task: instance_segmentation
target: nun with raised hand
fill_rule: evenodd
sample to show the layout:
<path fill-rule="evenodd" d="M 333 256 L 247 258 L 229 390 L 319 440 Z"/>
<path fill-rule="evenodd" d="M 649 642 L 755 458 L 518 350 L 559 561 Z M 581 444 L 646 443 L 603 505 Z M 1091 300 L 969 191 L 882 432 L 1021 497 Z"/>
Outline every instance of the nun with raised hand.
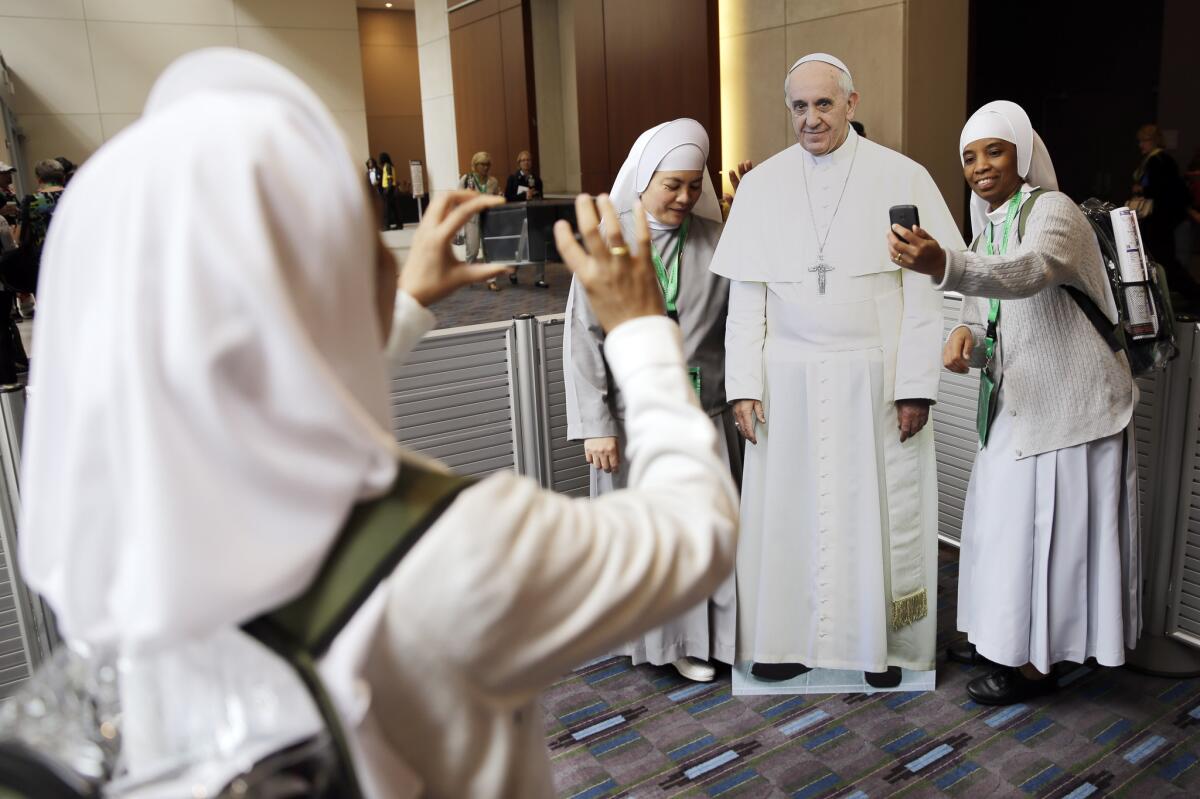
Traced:
<path fill-rule="evenodd" d="M 721 206 L 706 168 L 710 141 L 701 123 L 684 118 L 658 125 L 640 134 L 616 178 L 611 195 L 617 218 L 603 220 L 607 230 L 619 229 L 628 242 L 637 223 L 635 205 L 640 200 L 650 231 L 652 257 L 667 316 L 676 321 L 683 338 L 688 374 L 697 400 L 716 428 L 719 453 L 736 480 L 741 474 L 741 444 L 724 392 L 724 332 L 728 301 L 728 280 L 710 272 L 708 267 L 722 230 Z M 612 377 L 612 371 L 605 357 L 605 333 L 596 318 L 585 287 L 573 279 L 567 303 L 563 358 L 567 400 L 568 440 L 583 440 L 593 498 L 624 487 L 630 476 L 627 448 L 625 399 Z M 735 591 L 732 575 L 709 600 L 621 649 L 634 663 L 671 664 L 687 679 L 702 682 L 714 679 L 713 658 L 731 664 L 734 655 Z"/>
<path fill-rule="evenodd" d="M 1136 472 L 1131 427 L 1135 389 L 1125 353 L 1113 351 L 1082 310 L 1089 305 L 1115 325 L 1118 315 L 1095 234 L 1081 211 L 1057 186 L 1051 158 L 1023 109 L 1009 101 L 994 101 L 980 108 L 968 121 L 959 139 L 964 178 L 972 190 L 971 214 L 975 240 L 968 251 L 943 250 L 924 230 L 894 227 L 888 237 L 892 257 L 900 266 L 930 275 L 940 289 L 964 294 L 961 323 L 951 331 L 943 352 L 944 367 L 959 374 L 982 365 L 977 418 L 980 446 L 968 487 L 962 531 L 957 625 L 968 641 L 949 647 L 948 658 L 972 664 L 991 662 L 997 668 L 967 684 L 970 697 L 983 705 L 1011 704 L 1054 691 L 1053 665 L 1095 658 L 1102 666 L 1119 666 L 1141 633 Z"/>
<path fill-rule="evenodd" d="M 292 671 L 237 627 L 299 595 L 310 583 L 355 507 L 390 491 L 411 458 L 392 437 L 386 352 L 401 359 L 436 322 L 427 307 L 463 285 L 492 278 L 501 268 L 457 261 L 450 240 L 470 217 L 504 200 L 464 191 L 437 195 L 419 227 L 401 274 L 378 236 L 365 187 L 333 117 L 308 86 L 275 63 L 247 51 L 215 48 L 186 54 L 159 76 L 140 119 L 104 145 L 80 171 L 59 209 L 42 259 L 39 324 L 24 447 L 20 567 L 29 584 L 51 604 L 64 637 L 73 650 L 112 653 L 120 670 L 122 766 L 129 781 L 186 774 L 187 780 L 153 796 L 214 795 L 250 762 L 319 732 L 320 718 Z M 538 694 L 565 672 L 702 601 L 730 574 L 736 545 L 736 493 L 707 418 L 693 402 L 677 326 L 666 318 L 648 257 L 630 257 L 618 234 L 602 242 L 596 203 L 581 195 L 575 208 L 587 253 L 560 224 L 558 249 L 591 295 L 616 383 L 626 390 L 629 445 L 638 463 L 627 490 L 597 501 L 573 500 L 505 469 L 464 489 L 351 619 L 319 665 L 368 797 L 554 796 Z M 168 152 L 179 180 L 164 190 L 156 166 Z M 197 196 L 218 193 L 231 198 L 202 215 L 194 213 Z M 117 316 L 98 310 L 132 296 L 140 313 Z M 650 239 L 643 219 L 633 234 Z"/>

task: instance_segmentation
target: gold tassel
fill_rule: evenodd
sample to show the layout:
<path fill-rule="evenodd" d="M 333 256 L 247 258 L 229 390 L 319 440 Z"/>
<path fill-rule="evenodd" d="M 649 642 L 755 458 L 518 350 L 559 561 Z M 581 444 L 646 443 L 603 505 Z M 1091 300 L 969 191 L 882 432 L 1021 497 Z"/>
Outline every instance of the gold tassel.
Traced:
<path fill-rule="evenodd" d="M 926 617 L 928 612 L 927 593 L 924 587 L 917 591 L 904 597 L 892 601 L 892 617 L 891 621 L 893 630 L 897 630 L 916 622 Z"/>

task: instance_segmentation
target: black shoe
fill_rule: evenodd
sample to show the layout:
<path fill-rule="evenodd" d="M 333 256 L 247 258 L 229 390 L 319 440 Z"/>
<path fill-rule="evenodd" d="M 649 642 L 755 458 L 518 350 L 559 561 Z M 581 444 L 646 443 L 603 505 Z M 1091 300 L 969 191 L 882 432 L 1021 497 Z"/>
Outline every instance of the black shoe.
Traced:
<path fill-rule="evenodd" d="M 758 679 L 773 681 L 781 681 L 791 679 L 811 671 L 811 668 L 801 664 L 787 663 L 756 663 L 751 666 L 751 674 Z"/>
<path fill-rule="evenodd" d="M 867 684 L 874 688 L 893 688 L 900 685 L 902 678 L 902 671 L 900 667 L 889 666 L 885 672 L 876 673 L 863 671 Z"/>
<path fill-rule="evenodd" d="M 1055 692 L 1058 687 L 1055 678 L 1051 676 L 1035 680 L 1027 679 L 1018 668 L 1002 667 L 989 674 L 970 681 L 967 685 L 967 692 L 971 699 L 979 704 L 996 706 L 1009 705 Z"/>
<path fill-rule="evenodd" d="M 509 282 L 515 286 L 518 282 L 518 277 L 516 273 L 510 273 L 508 276 Z"/>
<path fill-rule="evenodd" d="M 541 288 L 549 288 L 549 284 L 544 280 L 540 280 L 535 282 L 535 286 Z"/>
<path fill-rule="evenodd" d="M 978 653 L 976 646 L 965 639 L 961 639 L 945 647 L 947 660 L 973 666 L 985 665 L 1000 666 Z"/>

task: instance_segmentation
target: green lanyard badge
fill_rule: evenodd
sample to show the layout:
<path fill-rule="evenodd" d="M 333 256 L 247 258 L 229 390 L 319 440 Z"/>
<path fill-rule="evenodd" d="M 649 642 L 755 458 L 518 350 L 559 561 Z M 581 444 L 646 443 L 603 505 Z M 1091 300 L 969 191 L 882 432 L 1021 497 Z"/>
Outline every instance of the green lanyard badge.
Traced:
<path fill-rule="evenodd" d="M 679 291 L 680 262 L 682 251 L 685 245 L 690 223 L 690 217 L 686 217 L 681 226 L 678 239 L 668 262 L 665 266 L 656 248 L 651 245 L 651 255 L 660 287 L 663 293 L 667 312 L 672 319 L 678 320 L 677 303 Z M 701 396 L 701 371 L 699 367 L 688 367 L 688 376 L 698 398 Z"/>
<path fill-rule="evenodd" d="M 984 344 L 986 361 L 980 375 L 980 384 L 977 408 L 977 430 L 982 448 L 986 447 L 988 436 L 997 411 L 999 387 L 992 374 L 991 368 L 996 349 L 998 334 L 997 330 L 1000 311 L 1000 300 L 990 298 L 988 323 Z M 1002 230 L 1001 240 L 998 254 L 994 242 L 994 224 L 989 222 L 986 239 L 986 255 L 1006 254 L 1008 250 L 1009 236 L 1012 225 L 1019 212 L 1022 196 L 1019 190 L 1009 202 Z"/>
<path fill-rule="evenodd" d="M 651 246 L 652 259 L 660 286 L 663 292 L 668 314 L 674 318 L 677 314 L 677 304 L 679 289 L 679 268 L 681 255 L 687 236 L 691 218 L 687 216 L 681 226 L 679 236 L 674 249 L 666 266 L 664 266 L 662 259 L 655 247 Z"/>

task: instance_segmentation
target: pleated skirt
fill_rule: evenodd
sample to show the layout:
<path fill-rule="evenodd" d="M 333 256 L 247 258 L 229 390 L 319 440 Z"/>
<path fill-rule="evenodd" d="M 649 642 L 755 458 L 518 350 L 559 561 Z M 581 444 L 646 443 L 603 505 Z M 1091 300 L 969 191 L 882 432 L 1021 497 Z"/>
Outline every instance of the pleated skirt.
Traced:
<path fill-rule="evenodd" d="M 1003 409 L 1003 395 L 987 448 L 980 450 L 968 486 L 963 524 L 958 597 L 958 627 L 986 658 L 1003 665 L 1019 666 L 1029 662 L 1044 673 L 1061 660 L 1080 663 L 1092 656 L 1105 667 L 1124 663 L 1125 649 L 1135 644 L 1141 630 L 1139 540 L 1136 461 L 1131 428 L 1106 438 L 1018 460 L 1014 455 L 1014 426 Z"/>

